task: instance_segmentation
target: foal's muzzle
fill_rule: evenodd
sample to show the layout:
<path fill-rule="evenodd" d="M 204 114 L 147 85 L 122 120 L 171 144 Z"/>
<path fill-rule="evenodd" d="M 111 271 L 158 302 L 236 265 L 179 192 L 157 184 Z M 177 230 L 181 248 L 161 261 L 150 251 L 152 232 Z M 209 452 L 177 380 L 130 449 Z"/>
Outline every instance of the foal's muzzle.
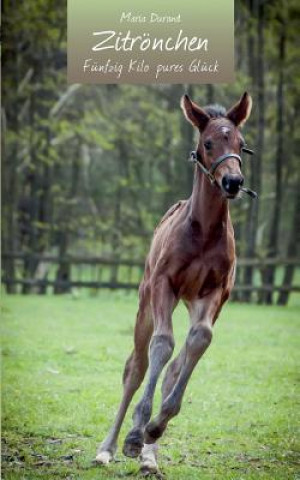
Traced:
<path fill-rule="evenodd" d="M 232 198 L 236 197 L 239 191 L 248 194 L 252 198 L 257 198 L 257 194 L 252 190 L 243 186 L 244 180 L 243 176 L 238 174 L 225 174 L 222 180 L 222 185 L 218 185 L 226 194 L 227 198 Z M 234 153 L 227 153 L 219 157 L 214 161 L 209 169 L 208 169 L 203 165 L 201 155 L 198 151 L 192 151 L 190 157 L 190 161 L 197 164 L 201 170 L 210 181 L 212 184 L 216 184 L 215 172 L 220 165 L 226 160 L 231 157 L 236 158 L 239 162 L 240 168 L 242 164 L 242 160 L 240 156 Z M 251 155 L 253 155 L 253 151 L 247 148 L 243 147 L 242 150 Z"/>
<path fill-rule="evenodd" d="M 232 197 L 237 195 L 244 182 L 244 179 L 242 175 L 234 174 L 225 174 L 222 179 L 222 187 L 224 191 L 228 196 Z"/>

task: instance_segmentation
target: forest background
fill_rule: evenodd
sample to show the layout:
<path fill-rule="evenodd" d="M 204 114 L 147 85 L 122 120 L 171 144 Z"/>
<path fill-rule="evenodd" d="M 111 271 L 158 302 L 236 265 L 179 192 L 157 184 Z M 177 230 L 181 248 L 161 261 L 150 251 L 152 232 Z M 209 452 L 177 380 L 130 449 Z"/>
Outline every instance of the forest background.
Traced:
<path fill-rule="evenodd" d="M 299 125 L 296 120 L 299 106 L 298 50 L 296 46 L 298 9 L 296 1 L 236 0 L 235 5 L 235 58 L 236 82 L 226 85 L 68 85 L 66 78 L 67 54 L 67 10 L 65 2 L 50 0 L 21 1 L 3 0 L 2 5 L 3 21 L 2 184 L 2 248 L 4 253 L 2 265 L 4 279 L 35 278 L 41 268 L 38 258 L 28 255 L 20 269 L 11 253 L 53 255 L 66 259 L 67 255 L 101 256 L 105 258 L 143 260 L 148 250 L 154 228 L 165 211 L 175 202 L 190 195 L 193 179 L 193 167 L 186 161 L 195 145 L 194 131 L 183 116 L 179 105 L 182 94 L 186 92 L 201 106 L 217 102 L 229 108 L 246 89 L 253 97 L 253 113 L 244 130 L 247 143 L 256 152 L 252 159 L 245 158 L 243 170 L 249 187 L 258 192 L 259 200 L 244 199 L 232 203 L 231 209 L 235 228 L 238 255 L 243 258 L 260 259 L 298 256 L 300 196 L 297 154 L 299 147 Z M 276 275 L 273 264 L 260 268 L 260 275 L 266 285 L 274 285 Z M 239 273 L 239 282 L 251 287 L 256 282 L 253 268 L 249 266 Z M 67 261 L 59 265 L 55 274 L 58 279 L 71 279 L 71 268 Z M 284 284 L 292 284 L 295 268 L 289 264 L 282 273 Z M 260 302 L 271 303 L 275 298 L 270 290 L 260 296 Z M 15 282 L 7 282 L 7 292 L 12 293 L 18 291 Z M 34 289 L 26 282 L 21 285 L 24 294 Z M 287 293 L 282 291 L 276 301 L 286 303 Z M 246 291 L 240 299 L 251 300 L 251 291 Z M 110 273 L 116 276 L 116 267 Z"/>

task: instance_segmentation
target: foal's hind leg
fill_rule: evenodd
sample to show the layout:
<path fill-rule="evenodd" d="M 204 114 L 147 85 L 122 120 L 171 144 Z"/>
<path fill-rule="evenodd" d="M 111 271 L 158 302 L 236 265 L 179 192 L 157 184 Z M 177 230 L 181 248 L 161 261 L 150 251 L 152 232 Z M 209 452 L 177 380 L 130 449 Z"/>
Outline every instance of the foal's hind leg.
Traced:
<path fill-rule="evenodd" d="M 212 327 L 220 307 L 220 294 L 216 292 L 215 294 L 208 297 L 203 301 L 198 300 L 190 304 L 191 327 L 183 349 L 181 353 L 169 368 L 164 381 L 165 387 L 163 394 L 163 399 L 160 412 L 155 419 L 147 425 L 145 433 L 145 442 L 150 444 L 155 442 L 163 433 L 167 426 L 169 420 L 179 413 L 183 396 L 190 377 L 197 363 L 210 344 L 212 336 Z"/>
<path fill-rule="evenodd" d="M 127 410 L 134 394 L 142 382 L 148 366 L 148 348 L 153 329 L 149 302 L 149 298 L 142 292 L 140 302 L 140 306 L 136 322 L 134 340 L 135 346 L 133 351 L 126 363 L 123 375 L 123 397 L 114 423 L 108 435 L 99 447 L 96 458 L 96 462 L 102 464 L 107 464 L 113 457 L 117 447 L 117 438 Z"/>
<path fill-rule="evenodd" d="M 171 356 L 174 348 L 174 342 L 171 316 L 176 303 L 175 297 L 170 287 L 167 279 L 159 279 L 153 282 L 155 286 L 151 296 L 151 301 L 154 326 L 154 331 L 150 346 L 149 357 L 150 361 L 149 374 L 149 378 L 142 398 L 135 408 L 133 417 L 134 425 L 132 429 L 128 434 L 125 440 L 123 451 L 125 455 L 132 457 L 137 457 L 141 452 L 144 442 L 144 430 L 146 425 L 149 421 L 151 416 L 153 399 L 158 378 L 163 368 Z"/>

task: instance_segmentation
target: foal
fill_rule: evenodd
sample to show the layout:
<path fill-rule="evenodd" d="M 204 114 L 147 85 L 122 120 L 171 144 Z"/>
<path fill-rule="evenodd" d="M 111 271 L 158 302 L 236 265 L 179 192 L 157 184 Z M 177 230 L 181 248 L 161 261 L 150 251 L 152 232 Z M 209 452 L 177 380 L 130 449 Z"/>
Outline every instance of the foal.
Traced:
<path fill-rule="evenodd" d="M 181 106 L 188 121 L 199 130 L 200 134 L 197 150 L 194 155 L 196 164 L 195 176 L 192 194 L 188 200 L 178 202 L 165 215 L 156 229 L 145 267 L 144 277 L 139 290 L 139 305 L 134 336 L 134 350 L 126 362 L 123 378 L 124 391 L 122 400 L 114 423 L 107 437 L 99 447 L 96 462 L 105 464 L 112 460 L 117 447 L 117 438 L 128 407 L 134 394 L 141 384 L 149 364 L 149 377 L 142 397 L 134 410 L 133 425 L 125 440 L 123 451 L 128 457 L 138 457 L 141 453 L 142 469 L 151 472 L 157 472 L 156 453 L 156 442 L 162 435 L 170 419 L 178 414 L 188 381 L 198 361 L 211 343 L 213 326 L 224 303 L 228 298 L 234 282 L 235 264 L 235 251 L 234 234 L 229 212 L 228 200 L 237 197 L 242 190 L 253 195 L 243 184 L 240 153 L 245 144 L 238 128 L 246 121 L 250 114 L 252 101 L 248 94 L 244 93 L 239 102 L 227 112 L 221 106 L 212 106 L 202 109 L 186 95 L 182 98 Z M 158 415 L 151 420 L 153 398 L 159 376 L 172 355 L 174 347 L 172 323 L 172 314 L 180 299 L 184 301 L 190 316 L 190 329 L 181 352 L 168 366 L 162 385 L 162 402 Z"/>

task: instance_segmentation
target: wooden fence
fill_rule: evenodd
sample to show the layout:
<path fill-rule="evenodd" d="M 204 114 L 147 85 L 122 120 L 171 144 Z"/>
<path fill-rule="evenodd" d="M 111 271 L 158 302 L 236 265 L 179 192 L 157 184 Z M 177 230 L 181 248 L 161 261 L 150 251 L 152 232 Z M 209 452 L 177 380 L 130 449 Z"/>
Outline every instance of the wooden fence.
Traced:
<path fill-rule="evenodd" d="M 75 288 L 89 288 L 94 290 L 103 289 L 137 289 L 143 273 L 144 262 L 126 259 L 99 257 L 100 256 L 91 257 L 78 255 L 61 257 L 53 255 L 28 254 L 21 252 L 2 252 L 2 282 L 6 287 L 8 293 L 47 293 L 52 290 L 55 294 L 69 292 Z M 287 267 L 292 267 L 295 271 L 300 265 L 300 259 L 292 258 L 287 259 L 279 258 L 270 258 L 260 259 L 238 259 L 236 282 L 233 294 L 233 300 L 241 300 L 246 293 L 256 294 L 256 299 L 265 292 L 279 293 L 284 292 L 288 295 L 292 292 L 300 292 L 300 285 L 290 282 L 290 284 L 284 284 L 284 272 Z M 276 280 L 274 285 L 267 285 L 262 282 L 264 268 L 272 266 L 276 269 Z M 242 283 L 244 268 L 253 268 L 253 284 L 247 285 Z M 34 275 L 29 275 L 28 265 L 33 265 Z"/>

